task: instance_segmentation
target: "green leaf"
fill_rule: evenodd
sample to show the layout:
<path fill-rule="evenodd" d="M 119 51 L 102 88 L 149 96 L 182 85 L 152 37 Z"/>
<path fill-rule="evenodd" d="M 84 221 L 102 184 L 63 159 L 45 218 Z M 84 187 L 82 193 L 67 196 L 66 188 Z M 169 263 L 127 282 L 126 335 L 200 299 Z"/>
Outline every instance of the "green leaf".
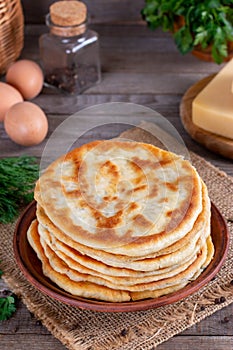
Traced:
<path fill-rule="evenodd" d="M 174 34 L 174 36 L 175 42 L 179 50 L 182 54 L 186 54 L 187 53 L 193 49 L 193 38 L 188 27 L 184 26 Z"/>
<path fill-rule="evenodd" d="M 227 45 L 229 41 L 233 41 L 233 0 L 205 0 L 201 1 L 191 0 L 169 0 L 146 0 L 144 10 L 147 15 L 144 20 L 148 20 L 148 24 L 152 30 L 153 29 L 160 27 L 165 31 L 169 31 L 173 32 L 174 22 L 177 18 L 177 16 L 182 16 L 186 25 L 179 29 L 177 33 L 174 34 L 174 39 L 180 52 L 184 54 L 192 50 L 194 46 L 199 45 L 204 49 L 211 45 L 212 47 L 212 55 L 215 61 L 216 62 L 221 63 L 224 58 L 227 54 Z"/>
<path fill-rule="evenodd" d="M 0 321 L 3 321 L 9 319 L 16 310 L 15 302 L 15 298 L 12 296 L 8 296 L 4 298 L 0 298 Z"/>
<path fill-rule="evenodd" d="M 217 44 L 219 45 L 214 44 L 212 47 L 212 54 L 214 61 L 218 64 L 222 63 L 223 60 L 226 56 L 227 58 L 227 45 L 224 43 L 220 44 L 222 45 Z"/>
<path fill-rule="evenodd" d="M 221 5 L 220 1 L 216 0 L 208 0 L 206 3 L 206 5 L 210 8 L 219 8 Z"/>
<path fill-rule="evenodd" d="M 207 45 L 208 32 L 205 28 L 204 26 L 201 26 L 197 28 L 197 33 L 194 40 L 194 46 L 200 44 L 201 46 L 202 44 L 204 48 L 207 47 L 208 43 Z"/>

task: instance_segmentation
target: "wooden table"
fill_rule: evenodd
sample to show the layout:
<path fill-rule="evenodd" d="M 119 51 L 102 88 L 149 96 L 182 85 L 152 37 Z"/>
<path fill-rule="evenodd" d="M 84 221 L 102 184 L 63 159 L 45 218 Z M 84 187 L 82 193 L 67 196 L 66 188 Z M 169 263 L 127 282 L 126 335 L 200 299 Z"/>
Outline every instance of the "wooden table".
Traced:
<path fill-rule="evenodd" d="M 199 61 L 190 54 L 183 56 L 178 52 L 169 34 L 165 34 L 160 31 L 151 32 L 142 23 L 133 23 L 129 25 L 109 24 L 95 25 L 94 29 L 99 32 L 101 40 L 102 82 L 78 97 L 70 97 L 59 95 L 45 89 L 34 101 L 47 113 L 49 121 L 49 136 L 56 127 L 71 114 L 85 107 L 108 102 L 131 102 L 150 107 L 158 111 L 174 125 L 190 150 L 194 151 L 229 174 L 233 176 L 233 167 L 232 162 L 208 151 L 193 141 L 185 131 L 180 121 L 179 114 L 179 104 L 182 96 L 188 87 L 205 76 L 216 72 L 221 68 L 215 64 Z M 157 347 L 161 350 L 175 349 L 204 350 L 229 350 L 233 348 L 233 304 L 194 326 Z M 20 350 L 24 348 L 40 350 L 61 350 L 66 348 L 57 340 L 29 313 L 24 305 L 19 301 L 17 312 L 10 320 L 0 323 L 0 349 Z M 11 142 L 6 135 L 1 125 L 0 127 L 0 156 L 12 156 L 26 153 L 40 157 L 45 143 L 26 149 Z M 46 30 L 44 26 L 36 25 L 26 26 L 25 45 L 22 57 L 38 61 L 38 36 Z M 91 135 L 98 137 L 108 137 L 112 135 L 102 133 L 101 135 Z"/>

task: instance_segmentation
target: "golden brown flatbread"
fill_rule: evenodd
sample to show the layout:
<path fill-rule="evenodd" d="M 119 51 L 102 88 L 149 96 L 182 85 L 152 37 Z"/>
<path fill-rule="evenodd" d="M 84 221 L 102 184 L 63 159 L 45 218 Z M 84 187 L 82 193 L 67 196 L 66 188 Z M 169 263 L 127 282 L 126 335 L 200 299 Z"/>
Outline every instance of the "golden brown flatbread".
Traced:
<path fill-rule="evenodd" d="M 74 295 L 100 300 L 119 302 L 143 299 L 152 297 L 156 297 L 173 292 L 185 286 L 194 275 L 200 274 L 201 271 L 208 255 L 208 245 L 205 243 L 201 248 L 194 263 L 184 271 L 176 276 L 159 281 L 146 284 L 140 284 L 123 289 L 118 285 L 107 283 L 107 285 L 99 284 L 99 282 L 103 283 L 100 279 L 89 277 L 91 276 L 78 273 L 70 268 L 67 264 L 61 261 L 51 249 L 47 247 L 44 241 L 41 245 L 41 240 L 37 230 L 38 224 L 34 219 L 28 231 L 28 240 L 42 262 L 43 273 L 59 286 Z"/>
<path fill-rule="evenodd" d="M 42 235 L 45 232 L 49 233 L 52 241 L 55 245 L 59 246 L 59 249 L 66 252 L 70 249 L 70 253 L 74 252 L 77 256 L 78 261 L 86 266 L 86 256 L 87 256 L 99 261 L 99 268 L 106 268 L 100 263 L 103 263 L 109 266 L 117 267 L 121 267 L 120 274 L 118 274 L 116 269 L 111 272 L 120 276 L 126 272 L 124 268 L 128 268 L 134 270 L 147 272 L 156 270 L 159 262 L 161 270 L 168 267 L 171 260 L 173 267 L 182 260 L 183 262 L 187 261 L 187 257 L 189 258 L 195 247 L 196 243 L 200 236 L 202 236 L 206 230 L 210 231 L 210 201 L 206 187 L 203 183 L 202 188 L 202 192 L 203 210 L 199 215 L 191 231 L 183 238 L 170 246 L 167 247 L 153 255 L 150 255 L 145 258 L 134 258 L 121 255 L 116 255 L 99 250 L 94 249 L 90 247 L 79 244 L 73 240 L 53 224 L 46 215 L 43 209 L 38 204 L 37 209 L 37 217 L 40 224 L 39 229 Z"/>
<path fill-rule="evenodd" d="M 61 157 L 50 165 L 37 182 L 35 193 L 35 198 L 51 221 L 68 236 L 78 243 L 114 254 L 130 256 L 147 256 L 171 245 L 186 235 L 192 228 L 198 216 L 202 210 L 201 180 L 193 166 L 181 157 L 148 144 L 133 142 L 115 141 L 96 141 L 73 150 L 66 155 Z"/>
<path fill-rule="evenodd" d="M 27 232 L 28 240 L 42 263 L 43 273 L 65 291 L 76 296 L 112 302 L 121 302 L 159 297 L 179 290 L 198 277 L 210 263 L 214 254 L 214 247 L 210 233 L 211 204 L 206 186 L 191 163 L 179 156 L 151 145 L 138 142 L 130 142 L 119 139 L 95 141 L 75 149 L 55 161 L 46 169 L 37 182 L 35 190 L 35 198 L 37 202 L 36 218 L 31 224 Z"/>
<path fill-rule="evenodd" d="M 52 269 L 42 247 L 40 243 L 40 238 L 37 229 L 37 225 L 36 221 L 33 221 L 29 229 L 27 234 L 28 240 L 31 245 L 37 254 L 42 263 L 43 271 L 44 275 L 48 277 L 61 288 L 73 295 L 89 298 L 108 301 L 113 302 L 122 302 L 130 300 L 130 296 L 128 292 L 122 291 L 115 291 L 103 286 L 97 285 L 93 283 L 88 282 L 76 282 L 71 280 L 64 274 L 59 273 Z"/>

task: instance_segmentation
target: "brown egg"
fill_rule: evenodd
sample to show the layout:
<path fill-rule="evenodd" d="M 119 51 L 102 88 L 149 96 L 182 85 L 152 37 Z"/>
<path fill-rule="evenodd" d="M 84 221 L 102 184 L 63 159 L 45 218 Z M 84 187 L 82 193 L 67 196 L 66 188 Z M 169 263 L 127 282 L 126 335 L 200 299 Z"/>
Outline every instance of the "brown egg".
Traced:
<path fill-rule="evenodd" d="M 8 70 L 6 76 L 6 82 L 10 84 L 19 90 L 19 91 L 25 99 L 29 100 L 37 96 L 40 92 L 43 86 L 43 73 L 39 65 L 33 61 L 27 60 L 19 60 L 11 65 Z"/>
<path fill-rule="evenodd" d="M 4 118 L 6 113 L 11 106 L 19 102 L 21 102 L 23 101 L 23 97 L 21 95 L 15 88 L 8 84 L 1 82 L 0 83 L 0 121 L 3 121 Z"/>
<path fill-rule="evenodd" d="M 25 146 L 29 146 L 38 144 L 43 141 L 48 131 L 48 122 L 46 116 L 40 107 L 35 104 L 31 102 L 21 102 L 12 106 L 8 111 L 5 116 L 4 123 L 5 130 L 8 135 L 12 140 L 18 144 Z"/>

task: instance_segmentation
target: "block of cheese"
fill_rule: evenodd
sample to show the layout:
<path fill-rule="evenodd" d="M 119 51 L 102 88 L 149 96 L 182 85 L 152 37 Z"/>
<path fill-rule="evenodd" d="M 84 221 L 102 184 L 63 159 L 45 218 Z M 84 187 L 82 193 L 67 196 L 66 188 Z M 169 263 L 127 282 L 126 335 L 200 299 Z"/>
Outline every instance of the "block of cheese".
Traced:
<path fill-rule="evenodd" d="M 213 133 L 219 135 L 223 136 L 227 138 L 233 139 L 233 95 L 232 91 L 233 73 L 233 59 L 224 66 L 221 70 L 211 81 L 196 97 L 193 101 L 192 106 L 192 120 L 195 125 L 203 129 Z"/>

